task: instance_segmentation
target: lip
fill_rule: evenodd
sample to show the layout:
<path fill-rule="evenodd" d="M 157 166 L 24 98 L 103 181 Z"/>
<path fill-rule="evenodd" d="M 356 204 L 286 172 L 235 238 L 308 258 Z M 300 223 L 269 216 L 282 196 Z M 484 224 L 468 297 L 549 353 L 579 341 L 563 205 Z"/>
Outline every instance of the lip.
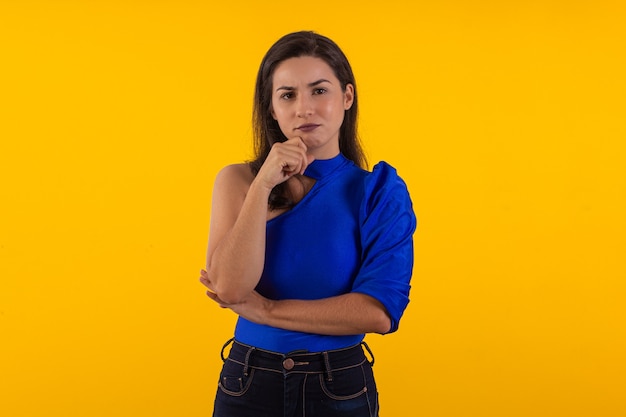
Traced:
<path fill-rule="evenodd" d="M 303 132 L 309 132 L 314 130 L 320 126 L 319 124 L 304 124 L 297 127 L 296 130 L 299 130 Z"/>

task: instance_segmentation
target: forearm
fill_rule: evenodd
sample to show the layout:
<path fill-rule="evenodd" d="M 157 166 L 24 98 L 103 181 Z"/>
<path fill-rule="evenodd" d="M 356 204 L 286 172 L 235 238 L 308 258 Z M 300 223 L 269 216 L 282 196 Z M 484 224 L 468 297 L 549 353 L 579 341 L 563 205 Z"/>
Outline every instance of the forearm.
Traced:
<path fill-rule="evenodd" d="M 252 291 L 257 285 L 264 267 L 267 208 L 267 202 L 270 190 L 253 182 L 248 191 L 240 212 L 235 223 L 230 231 L 226 234 L 207 261 L 207 272 L 214 291 L 225 301 L 235 303 Z"/>
<path fill-rule="evenodd" d="M 285 329 L 310 333 L 330 335 L 345 335 L 367 333 L 386 333 L 391 328 L 391 322 L 384 307 L 376 300 L 370 296 L 358 293 L 349 293 L 339 296 L 316 300 L 289 300 L 269 301 L 260 319 L 263 323 L 271 326 Z"/>

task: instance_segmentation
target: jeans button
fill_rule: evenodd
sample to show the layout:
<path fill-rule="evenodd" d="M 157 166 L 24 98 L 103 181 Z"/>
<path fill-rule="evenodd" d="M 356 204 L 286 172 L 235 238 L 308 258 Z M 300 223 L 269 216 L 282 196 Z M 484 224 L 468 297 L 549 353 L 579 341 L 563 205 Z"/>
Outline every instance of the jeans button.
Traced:
<path fill-rule="evenodd" d="M 284 360 L 282 364 L 285 370 L 292 370 L 295 365 L 294 359 L 288 358 Z"/>

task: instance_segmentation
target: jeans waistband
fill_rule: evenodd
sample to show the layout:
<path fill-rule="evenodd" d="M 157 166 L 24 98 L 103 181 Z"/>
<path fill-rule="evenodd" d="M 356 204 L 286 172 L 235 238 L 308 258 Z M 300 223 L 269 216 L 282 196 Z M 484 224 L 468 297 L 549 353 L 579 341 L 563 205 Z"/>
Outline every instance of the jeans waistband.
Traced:
<path fill-rule="evenodd" d="M 357 366 L 369 361 L 370 365 L 374 365 L 374 357 L 370 349 L 365 342 L 346 348 L 313 353 L 302 351 L 297 351 L 285 354 L 268 351 L 240 343 L 232 338 L 223 346 L 221 354 L 224 361 L 229 360 L 236 362 L 244 366 L 244 374 L 248 374 L 250 369 L 257 369 L 283 373 L 325 373 L 327 380 L 332 381 L 332 372 Z M 232 343 L 228 358 L 224 358 L 224 350 Z M 368 351 L 371 361 L 366 356 L 363 349 Z"/>

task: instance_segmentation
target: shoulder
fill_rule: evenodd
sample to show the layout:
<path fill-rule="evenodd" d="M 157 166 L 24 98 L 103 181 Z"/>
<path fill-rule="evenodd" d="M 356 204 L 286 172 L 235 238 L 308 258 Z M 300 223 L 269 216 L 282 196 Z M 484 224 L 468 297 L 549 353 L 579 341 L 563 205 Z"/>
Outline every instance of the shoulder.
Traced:
<path fill-rule="evenodd" d="M 392 181 L 399 177 L 396 169 L 390 164 L 384 161 L 380 161 L 374 166 L 371 172 L 368 172 L 368 177 L 373 180 L 378 181 Z"/>
<path fill-rule="evenodd" d="M 218 173 L 215 180 L 215 187 L 234 187 L 238 188 L 242 187 L 247 189 L 255 178 L 248 164 L 244 163 L 240 163 L 238 164 L 233 164 L 223 167 Z"/>
<path fill-rule="evenodd" d="M 254 177 L 250 168 L 249 164 L 245 163 L 239 163 L 227 165 L 221 169 L 218 173 L 217 178 L 220 179 L 233 180 L 237 181 L 238 180 L 251 181 Z"/>
<path fill-rule="evenodd" d="M 399 176 L 396 169 L 386 162 L 382 161 L 375 165 L 372 171 L 367 173 L 364 180 L 365 190 L 365 199 L 369 209 L 374 205 L 380 204 L 381 202 L 385 202 L 389 203 L 394 202 L 398 204 L 411 206 L 411 202 L 407 186 L 403 179 Z"/>
<path fill-rule="evenodd" d="M 248 164 L 240 163 L 225 166 L 217 173 L 213 187 L 213 197 L 214 205 L 218 202 L 230 202 L 237 205 L 242 204 L 253 180 L 254 176 L 251 171 Z"/>

